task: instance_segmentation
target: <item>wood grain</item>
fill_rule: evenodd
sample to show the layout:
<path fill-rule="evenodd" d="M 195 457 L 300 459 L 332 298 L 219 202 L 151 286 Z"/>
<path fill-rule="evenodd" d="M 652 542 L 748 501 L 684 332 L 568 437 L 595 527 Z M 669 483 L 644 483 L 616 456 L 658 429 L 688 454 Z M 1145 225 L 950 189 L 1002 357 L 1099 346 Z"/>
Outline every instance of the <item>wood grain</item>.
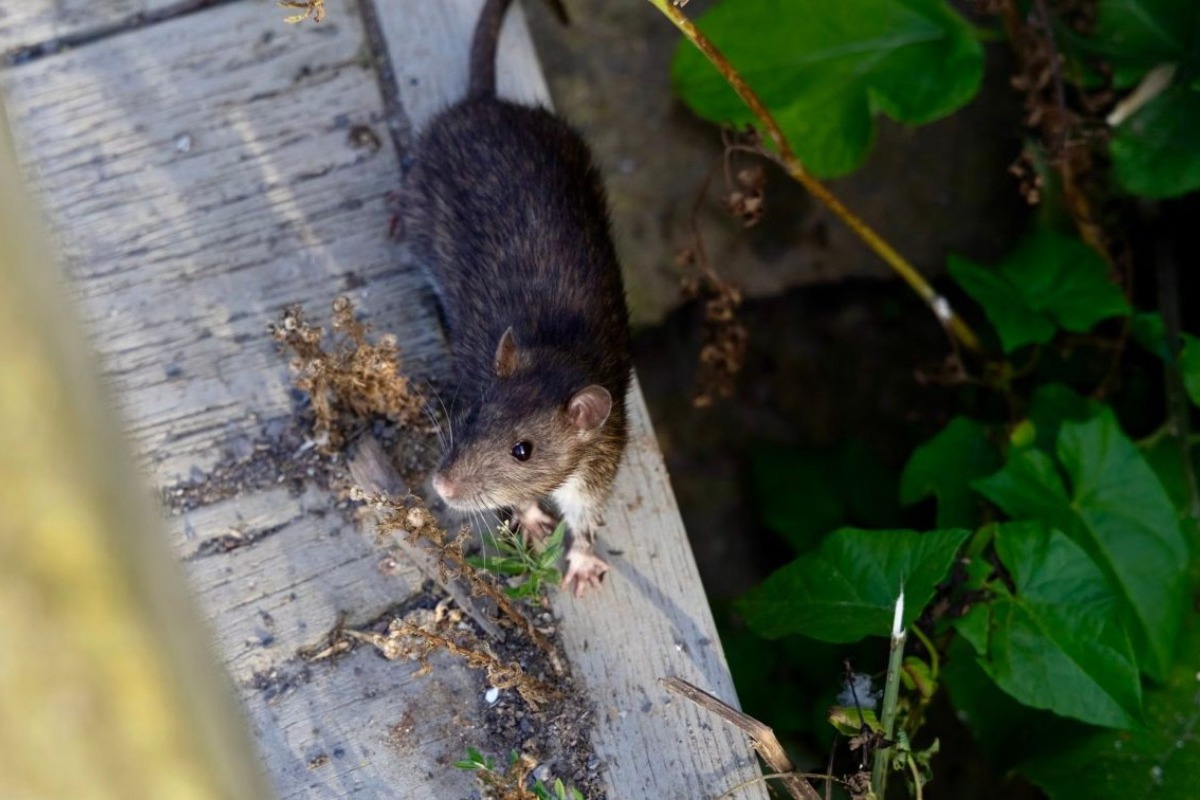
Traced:
<path fill-rule="evenodd" d="M 23 0 L 0 4 L 0 55 L 16 48 L 38 45 L 58 39 L 73 38 L 116 25 L 124 21 L 131 21 L 148 12 L 156 12 L 179 4 L 179 0 Z"/>
<path fill-rule="evenodd" d="M 284 305 L 297 303 L 322 316 L 334 296 L 345 293 L 377 327 L 396 334 L 412 373 L 435 377 L 445 371 L 443 343 L 423 277 L 386 233 L 401 169 L 357 3 L 329 0 L 325 23 L 288 26 L 269 2 L 235 2 L 90 41 L 85 46 L 0 70 L 0 79 L 25 157 L 63 251 L 92 340 L 155 485 L 203 484 L 221 464 L 251 459 L 292 410 L 287 370 L 264 329 Z M 336 496 L 309 484 L 298 493 L 291 481 L 278 486 L 249 485 L 243 492 L 171 517 L 171 535 L 252 721 L 267 766 L 282 797 L 455 797 L 468 795 L 468 779 L 445 765 L 468 745 L 488 750 L 470 697 L 481 684 L 453 662 L 440 663 L 434 676 L 414 680 L 411 668 L 359 650 L 337 663 L 304 664 L 295 653 L 319 642 L 343 612 L 356 622 L 373 618 L 415 592 L 422 579 L 410 565 L 386 570 L 372 536 L 343 519 Z M 602 590 L 580 601 L 555 596 L 568 658 L 596 707 L 595 746 L 613 798 L 706 798 L 758 775 L 747 740 L 665 693 L 658 678 L 677 674 L 735 705 L 736 697 L 641 395 L 635 388 L 630 403 L 634 434 L 599 540 L 614 569 Z M 463 91 L 467 48 L 479 0 L 402 0 L 376 5 L 407 126 L 416 129 Z M 506 22 L 499 67 L 501 93 L 525 102 L 549 102 L 522 18 L 517 12 Z M 0 20 L 0 42 L 20 42 L 79 22 L 54 0 L 38 0 Z M 766 797 L 760 783 L 752 783 L 734 797 Z"/>

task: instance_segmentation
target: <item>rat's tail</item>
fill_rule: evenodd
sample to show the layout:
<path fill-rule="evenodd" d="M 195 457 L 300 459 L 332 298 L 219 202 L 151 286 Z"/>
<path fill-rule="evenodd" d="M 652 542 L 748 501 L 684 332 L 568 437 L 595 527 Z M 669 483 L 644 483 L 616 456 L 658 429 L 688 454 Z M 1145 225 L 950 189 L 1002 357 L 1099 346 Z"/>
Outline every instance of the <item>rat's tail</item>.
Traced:
<path fill-rule="evenodd" d="M 486 0 L 474 32 L 470 55 L 468 97 L 473 98 L 496 97 L 496 57 L 500 30 L 503 20 L 512 0 Z M 563 24 L 569 24 L 568 16 L 561 0 L 547 0 L 553 11 Z"/>
<path fill-rule="evenodd" d="M 475 29 L 471 47 L 469 73 L 468 98 L 496 97 L 496 55 L 500 29 L 511 0 L 486 0 Z"/>

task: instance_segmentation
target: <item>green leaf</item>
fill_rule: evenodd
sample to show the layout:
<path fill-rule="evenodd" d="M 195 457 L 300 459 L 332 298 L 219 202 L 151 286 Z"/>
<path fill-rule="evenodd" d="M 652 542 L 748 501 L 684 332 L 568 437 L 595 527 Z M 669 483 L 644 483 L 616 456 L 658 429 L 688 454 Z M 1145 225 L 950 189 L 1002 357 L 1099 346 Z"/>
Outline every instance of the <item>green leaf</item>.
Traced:
<path fill-rule="evenodd" d="M 1118 621 L 1117 600 L 1101 570 L 1076 543 L 1039 522 L 1005 523 L 996 529 L 995 544 L 1000 560 L 1008 569 L 1017 590 L 1015 595 L 1004 592 L 988 603 L 976 605 L 967 617 L 987 617 L 986 628 L 976 619 L 959 627 L 979 654 L 981 667 L 1005 691 L 1024 704 L 1097 725 L 1128 728 L 1139 716 L 1141 699 L 1139 673 L 1128 636 Z"/>
<path fill-rule="evenodd" d="M 1038 229 L 1023 239 L 1015 250 L 1000 266 L 1000 270 L 1020 291 L 1031 309 L 1048 314 L 1062 328 L 1075 332 L 1087 332 L 1100 320 L 1114 316 L 1130 314 L 1131 309 L 1121 290 L 1110 280 L 1107 264 L 1097 252 L 1078 238 L 1061 234 L 1049 229 Z"/>
<path fill-rule="evenodd" d="M 753 630 L 768 639 L 798 633 L 827 642 L 851 643 L 869 635 L 889 635 L 894 605 L 902 585 L 906 596 L 904 625 L 912 623 L 932 596 L 935 587 L 948 573 L 957 551 L 970 533 L 965 530 L 939 530 L 921 534 L 910 530 L 873 531 L 845 528 L 828 535 L 817 550 L 804 555 L 777 571 L 739 601 L 737 607 Z"/>
<path fill-rule="evenodd" d="M 1055 383 L 1038 386 L 1031 395 L 1028 418 L 1035 428 L 1035 446 L 1046 452 L 1053 452 L 1062 423 L 1066 421 L 1083 422 L 1096 416 L 1104 410 L 1105 406 L 1094 399 L 1083 397 L 1064 384 Z"/>
<path fill-rule="evenodd" d="M 999 453 L 988 437 L 988 427 L 967 417 L 956 417 L 934 437 L 917 448 L 909 460 L 901 477 L 900 496 L 902 504 L 911 504 L 931 495 L 938 497 L 937 522 L 939 527 L 975 527 L 978 521 L 978 504 L 971 486 L 972 481 L 995 471 L 1002 464 Z"/>
<path fill-rule="evenodd" d="M 1087 332 L 1102 319 L 1130 313 L 1129 305 L 1119 288 L 1109 280 L 1107 266 L 1100 256 L 1080 240 L 1046 229 L 1039 229 L 1024 238 L 1013 252 L 994 268 L 986 268 L 952 254 L 949 260 L 949 273 L 981 306 L 999 335 L 1005 352 L 1011 352 L 1024 345 L 1049 342 L 1057 327 L 1076 332 Z"/>
<path fill-rule="evenodd" d="M 974 487 L 1011 517 L 1040 519 L 1053 527 L 1066 531 L 1075 529 L 1077 522 L 1074 512 L 1070 505 L 1065 482 L 1053 458 L 1036 449 L 1011 450 L 1004 467 L 996 473 L 973 483 Z"/>
<path fill-rule="evenodd" d="M 982 73 L 982 49 L 969 24 L 940 0 L 751 0 L 726 0 L 699 17 L 696 23 L 753 88 L 777 120 L 802 163 L 817 177 L 835 177 L 850 172 L 863 162 L 875 135 L 874 115 L 882 113 L 905 124 L 923 124 L 942 117 L 962 106 L 977 93 Z M 685 40 L 675 54 L 671 76 L 681 97 L 698 115 L 718 123 L 755 124 L 754 116 L 702 54 Z"/>
<path fill-rule="evenodd" d="M 1195 133 L 1200 129 L 1200 94 L 1178 80 L 1117 127 L 1110 142 L 1109 149 L 1117 181 L 1130 193 L 1153 198 L 1176 197 L 1200 188 L 1200 146 Z"/>
<path fill-rule="evenodd" d="M 832 706 L 828 712 L 828 721 L 838 733 L 844 736 L 852 737 L 862 733 L 865 727 L 868 731 L 883 733 L 883 727 L 872 709 L 863 709 L 856 707 Z"/>
<path fill-rule="evenodd" d="M 1091 35 L 1079 42 L 1086 50 L 1102 57 L 1114 69 L 1114 82 L 1120 89 L 1132 86 L 1150 69 L 1162 63 L 1180 62 L 1186 58 L 1200 22 L 1195 0 L 1100 0 L 1097 4 L 1096 23 Z"/>
<path fill-rule="evenodd" d="M 1136 341 L 1167 364 L 1177 364 L 1185 390 L 1193 404 L 1200 406 L 1200 338 L 1185 332 L 1180 332 L 1180 351 L 1178 360 L 1173 358 L 1162 317 L 1157 313 L 1143 313 L 1135 316 L 1132 321 L 1131 334 Z"/>
<path fill-rule="evenodd" d="M 1165 362 L 1170 363 L 1174 361 L 1167 339 L 1164 321 L 1160 313 L 1141 312 L 1132 316 L 1130 322 L 1130 336 L 1144 348 Z"/>
<path fill-rule="evenodd" d="M 1170 426 L 1166 426 L 1147 438 L 1138 442 L 1138 447 L 1166 490 L 1173 504 L 1182 517 L 1191 514 L 1191 499 L 1187 473 L 1185 472 L 1183 454 L 1178 438 L 1171 433 Z M 1193 473 L 1200 476 L 1200 441 L 1193 439 L 1189 448 Z"/>
<path fill-rule="evenodd" d="M 1070 493 L 1050 456 L 1035 450 L 1012 450 L 1003 470 L 974 484 L 976 488 L 1014 519 L 1038 519 L 1066 533 L 1098 563 L 1120 598 L 1142 668 L 1154 678 L 1164 677 L 1169 666 L 1182 610 L 1188 547 L 1169 496 L 1133 443 L 1122 432 L 1108 409 L 1086 422 L 1063 422 L 1056 443 L 1058 460 L 1070 481 Z"/>
<path fill-rule="evenodd" d="M 1056 327 L 1048 316 L 1032 309 L 1019 289 L 997 271 L 982 266 L 951 253 L 948 260 L 948 270 L 952 278 L 962 287 L 964 291 L 981 305 L 1000 338 L 1004 352 L 1011 352 L 1026 344 L 1043 344 L 1049 342 L 1056 334 Z"/>
<path fill-rule="evenodd" d="M 1145 724 L 1135 732 L 1091 731 L 1058 742 L 1057 747 L 1045 750 L 1018 766 L 1018 770 L 1043 788 L 1052 800 L 1074 800 L 1079 797 L 1094 800 L 1128 800 L 1132 798 L 1153 798 L 1157 800 L 1193 800 L 1200 785 L 1200 748 L 1195 737 L 1200 729 L 1200 684 L 1197 680 L 1197 666 L 1200 662 L 1200 626 L 1196 615 L 1188 614 L 1180 643 L 1180 656 L 1164 685 L 1147 689 L 1144 696 Z"/>
<path fill-rule="evenodd" d="M 939 676 L 948 693 L 958 718 L 969 728 L 975 741 L 1001 774 L 1014 764 L 1030 755 L 1055 747 L 1064 729 L 1079 725 L 1049 712 L 1020 704 L 1010 695 L 1001 690 L 983 670 L 973 648 L 963 636 L 957 636 L 950 644 Z M 986 614 L 979 617 L 986 625 Z"/>

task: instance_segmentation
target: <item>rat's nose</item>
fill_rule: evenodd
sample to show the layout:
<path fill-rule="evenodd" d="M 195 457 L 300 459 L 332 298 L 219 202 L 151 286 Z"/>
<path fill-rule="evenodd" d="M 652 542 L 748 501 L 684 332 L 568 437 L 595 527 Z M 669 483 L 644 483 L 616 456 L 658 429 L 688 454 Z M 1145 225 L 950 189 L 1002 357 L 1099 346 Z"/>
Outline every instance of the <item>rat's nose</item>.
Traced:
<path fill-rule="evenodd" d="M 452 499 L 456 492 L 456 485 L 441 473 L 436 473 L 433 478 L 432 483 L 434 489 L 443 499 L 448 501 Z"/>

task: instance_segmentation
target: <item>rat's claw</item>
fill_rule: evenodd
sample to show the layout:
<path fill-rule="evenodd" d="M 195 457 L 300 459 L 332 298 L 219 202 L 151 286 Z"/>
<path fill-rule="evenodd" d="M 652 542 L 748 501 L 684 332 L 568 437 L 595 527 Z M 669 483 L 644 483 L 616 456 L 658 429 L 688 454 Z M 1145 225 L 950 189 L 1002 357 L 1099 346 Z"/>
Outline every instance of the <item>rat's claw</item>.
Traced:
<path fill-rule="evenodd" d="M 592 553 L 569 552 L 567 556 L 567 571 L 562 583 L 562 588 L 572 591 L 575 597 L 581 597 L 588 588 L 599 588 L 604 575 L 610 568 L 605 561 Z"/>

